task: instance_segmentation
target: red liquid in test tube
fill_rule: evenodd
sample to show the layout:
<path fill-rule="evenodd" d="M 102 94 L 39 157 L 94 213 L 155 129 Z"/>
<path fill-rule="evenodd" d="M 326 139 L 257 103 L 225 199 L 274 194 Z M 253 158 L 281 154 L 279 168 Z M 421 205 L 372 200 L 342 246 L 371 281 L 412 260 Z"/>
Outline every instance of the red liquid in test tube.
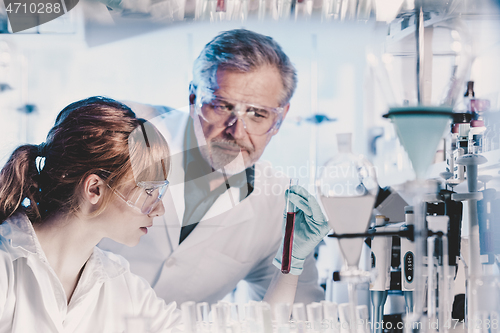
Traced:
<path fill-rule="evenodd" d="M 281 272 L 284 274 L 289 274 L 291 267 L 291 260 L 293 240 L 294 227 L 295 221 L 295 217 L 296 213 L 287 213 L 286 222 L 284 242 L 283 251 L 283 256 L 282 261 Z"/>
<path fill-rule="evenodd" d="M 225 0 L 217 0 L 216 7 L 216 12 L 226 12 L 226 5 Z"/>
<path fill-rule="evenodd" d="M 283 255 L 282 259 L 281 272 L 284 274 L 288 274 L 291 269 L 291 261 L 293 242 L 293 238 L 295 222 L 295 214 L 296 216 L 295 206 L 287 198 L 286 208 L 287 212 L 285 230 L 283 249 Z M 290 179 L 290 187 L 298 184 L 298 179 Z"/>

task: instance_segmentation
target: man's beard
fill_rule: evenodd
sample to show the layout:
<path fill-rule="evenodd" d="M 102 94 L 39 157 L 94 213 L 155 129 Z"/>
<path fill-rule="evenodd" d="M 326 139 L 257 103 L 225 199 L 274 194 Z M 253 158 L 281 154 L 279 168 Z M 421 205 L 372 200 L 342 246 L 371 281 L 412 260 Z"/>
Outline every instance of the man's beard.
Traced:
<path fill-rule="evenodd" d="M 209 143 L 210 147 L 206 145 L 199 148 L 202 156 L 211 166 L 214 170 L 218 170 L 228 175 L 234 175 L 239 173 L 245 170 L 249 165 L 247 166 L 243 158 L 241 147 L 233 141 L 222 141 L 218 141 Z M 239 154 L 229 154 L 223 151 L 223 149 L 217 146 L 217 143 L 222 143 L 226 145 L 229 145 L 239 150 Z"/>

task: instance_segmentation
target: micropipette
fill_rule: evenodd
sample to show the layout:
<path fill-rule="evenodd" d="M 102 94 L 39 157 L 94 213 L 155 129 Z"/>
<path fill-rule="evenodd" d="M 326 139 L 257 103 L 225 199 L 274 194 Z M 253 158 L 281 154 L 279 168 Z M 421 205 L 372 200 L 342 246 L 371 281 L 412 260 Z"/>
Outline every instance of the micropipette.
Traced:
<path fill-rule="evenodd" d="M 286 203 L 286 220 L 284 241 L 283 248 L 283 255 L 282 259 L 281 272 L 284 274 L 288 274 L 291 269 L 291 261 L 293 241 L 293 237 L 296 211 L 295 206 L 290 200 L 288 195 Z M 298 179 L 293 178 L 290 179 L 289 192 L 293 185 L 298 185 Z"/>

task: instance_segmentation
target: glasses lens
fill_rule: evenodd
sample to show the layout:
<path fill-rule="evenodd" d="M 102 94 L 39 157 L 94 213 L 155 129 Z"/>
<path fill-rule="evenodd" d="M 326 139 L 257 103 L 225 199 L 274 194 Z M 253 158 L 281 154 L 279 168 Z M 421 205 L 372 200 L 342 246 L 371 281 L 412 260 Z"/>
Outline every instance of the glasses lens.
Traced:
<path fill-rule="evenodd" d="M 276 123 L 278 118 L 278 114 L 276 112 L 264 109 L 251 106 L 248 106 L 245 115 L 246 119 L 247 129 L 249 133 L 258 134 L 258 135 L 267 133 L 270 129 L 274 127 Z"/>
<path fill-rule="evenodd" d="M 148 214 L 155 209 L 159 202 L 162 198 L 167 189 L 168 183 L 160 185 L 154 185 L 148 184 L 144 182 L 139 183 L 138 191 L 139 195 L 135 202 L 135 206 L 141 209 L 142 214 Z"/>
<path fill-rule="evenodd" d="M 232 104 L 219 99 L 212 99 L 204 102 L 201 107 L 201 112 L 204 119 L 209 123 L 214 125 L 218 127 L 225 127 L 234 117 L 235 106 Z"/>
<path fill-rule="evenodd" d="M 275 126 L 280 116 L 280 114 L 271 108 L 267 108 L 257 107 L 249 104 L 232 102 L 218 97 L 214 97 L 211 99 L 204 99 L 201 105 L 198 109 L 205 121 L 217 127 L 225 127 L 233 125 L 236 116 L 242 118 L 245 124 L 246 131 L 250 134 L 261 135 L 265 134 Z"/>

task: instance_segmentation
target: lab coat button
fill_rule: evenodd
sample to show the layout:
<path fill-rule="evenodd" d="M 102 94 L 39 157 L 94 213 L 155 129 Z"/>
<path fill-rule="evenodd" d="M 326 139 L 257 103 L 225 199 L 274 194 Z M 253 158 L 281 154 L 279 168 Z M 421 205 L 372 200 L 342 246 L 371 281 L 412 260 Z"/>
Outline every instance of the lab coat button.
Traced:
<path fill-rule="evenodd" d="M 165 262 L 165 266 L 168 267 L 173 267 L 171 266 L 175 265 L 176 260 L 174 258 L 170 258 Z"/>

